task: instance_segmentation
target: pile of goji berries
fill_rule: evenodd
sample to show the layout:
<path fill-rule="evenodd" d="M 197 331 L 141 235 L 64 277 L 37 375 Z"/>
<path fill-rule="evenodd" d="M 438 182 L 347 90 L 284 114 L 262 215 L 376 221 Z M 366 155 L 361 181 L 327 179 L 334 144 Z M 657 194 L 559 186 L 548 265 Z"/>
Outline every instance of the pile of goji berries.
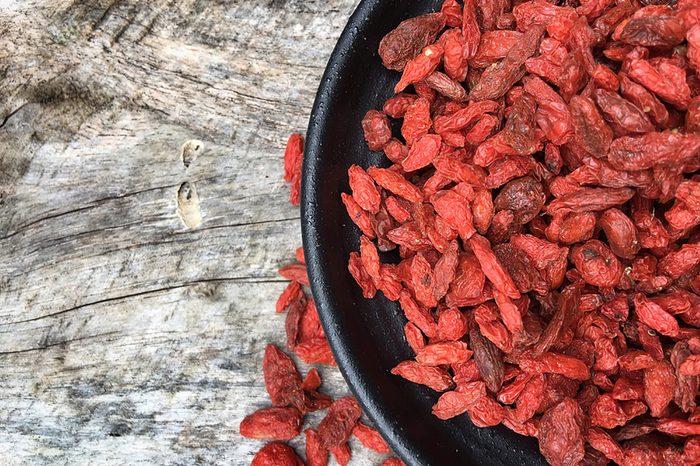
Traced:
<path fill-rule="evenodd" d="M 272 406 L 259 409 L 242 420 L 239 428 L 240 434 L 251 439 L 272 440 L 255 455 L 251 466 L 326 466 L 331 453 L 339 465 L 344 466 L 350 461 L 352 454 L 347 440 L 353 435 L 367 448 L 386 455 L 392 451 L 378 432 L 360 421 L 361 409 L 355 398 L 345 397 L 335 400 L 319 391 L 321 380 L 319 372 L 313 368 L 302 378 L 292 358 L 273 344 L 268 344 L 263 359 L 264 381 Z M 296 263 L 279 268 L 280 275 L 290 281 L 276 302 L 276 313 L 285 312 L 286 348 L 295 353 L 299 359 L 308 364 L 324 364 L 335 366 L 335 362 L 321 325 L 314 301 L 305 290 L 309 285 L 303 249 L 296 249 Z M 291 183 L 290 200 L 294 205 L 299 205 L 300 185 L 303 156 L 303 140 L 300 134 L 293 134 L 288 141 L 284 158 L 284 180 Z M 327 414 L 317 427 L 304 430 L 306 445 L 306 464 L 302 461 L 292 447 L 280 441 L 289 440 L 301 434 L 306 413 L 328 409 Z M 392 457 L 383 462 L 381 466 L 405 466 L 401 460 Z"/>
<path fill-rule="evenodd" d="M 504 425 L 514 431 L 538 439 L 541 452 L 551 465 L 605 465 L 611 460 L 622 465 L 700 464 L 700 410 L 696 404 L 700 379 L 700 41 L 700 0 L 679 0 L 672 5 L 640 0 L 565 0 L 556 5 L 547 1 L 445 0 L 441 11 L 406 20 L 383 38 L 378 50 L 385 67 L 403 74 L 382 110 L 370 110 L 361 122 L 369 149 L 384 152 L 392 165 L 387 168 L 351 166 L 348 173 L 351 193 L 341 195 L 350 217 L 362 233 L 358 253 L 351 253 L 348 268 L 368 299 L 380 290 L 387 299 L 398 302 L 406 315 L 405 336 L 416 357 L 393 368 L 392 373 L 441 393 L 432 412 L 442 420 L 466 413 L 476 426 Z M 390 119 L 401 120 L 400 134 L 393 134 Z"/>

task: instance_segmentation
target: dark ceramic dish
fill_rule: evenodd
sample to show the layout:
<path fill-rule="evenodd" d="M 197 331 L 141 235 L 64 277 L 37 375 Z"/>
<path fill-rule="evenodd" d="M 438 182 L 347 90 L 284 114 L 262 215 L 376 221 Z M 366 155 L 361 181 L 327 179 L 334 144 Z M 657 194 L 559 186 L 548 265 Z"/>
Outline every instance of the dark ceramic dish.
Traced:
<path fill-rule="evenodd" d="M 388 97 L 399 75 L 384 68 L 376 51 L 382 37 L 404 19 L 439 9 L 443 0 L 418 1 L 396 0 L 363 0 L 350 19 L 334 50 L 317 94 L 308 130 L 302 189 L 303 240 L 313 292 L 325 331 L 341 371 L 359 401 L 397 454 L 411 466 L 502 465 L 545 465 L 535 441 L 515 434 L 503 427 L 480 429 L 473 426 L 467 416 L 463 415 L 446 422 L 432 417 L 431 408 L 439 396 L 434 392 L 390 374 L 389 370 L 399 362 L 413 356 L 403 336 L 404 317 L 398 305 L 387 300 L 380 293 L 373 300 L 365 300 L 347 270 L 347 259 L 350 252 L 358 249 L 359 233 L 347 215 L 340 199 L 340 192 L 348 192 L 347 168 L 354 163 L 364 167 L 385 163 L 383 154 L 370 152 L 364 141 L 360 121 L 368 109 L 379 108 Z"/>

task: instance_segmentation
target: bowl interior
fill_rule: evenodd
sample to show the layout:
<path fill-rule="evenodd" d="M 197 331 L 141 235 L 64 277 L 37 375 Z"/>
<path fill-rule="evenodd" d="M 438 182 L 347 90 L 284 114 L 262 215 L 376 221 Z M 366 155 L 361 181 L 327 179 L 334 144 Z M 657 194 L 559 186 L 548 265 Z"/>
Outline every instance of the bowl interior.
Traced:
<path fill-rule="evenodd" d="M 487 429 L 476 428 L 465 414 L 446 422 L 432 416 L 431 409 L 439 394 L 390 374 L 389 370 L 399 362 L 414 356 L 404 339 L 403 326 L 406 321 L 398 305 L 384 298 L 382 294 L 371 300 L 365 300 L 346 268 L 349 252 L 358 249 L 359 232 L 347 215 L 340 199 L 340 192 L 348 192 L 347 169 L 352 163 L 364 167 L 389 164 L 383 154 L 370 152 L 364 140 L 360 122 L 367 110 L 381 107 L 400 75 L 385 69 L 376 51 L 381 38 L 402 20 L 439 9 L 442 1 L 363 0 L 353 14 L 332 55 L 319 89 L 308 129 L 302 192 L 302 221 L 304 245 L 314 295 L 322 322 L 339 366 L 353 392 L 396 452 L 409 465 L 545 465 L 534 440 L 520 436 L 501 426 Z"/>

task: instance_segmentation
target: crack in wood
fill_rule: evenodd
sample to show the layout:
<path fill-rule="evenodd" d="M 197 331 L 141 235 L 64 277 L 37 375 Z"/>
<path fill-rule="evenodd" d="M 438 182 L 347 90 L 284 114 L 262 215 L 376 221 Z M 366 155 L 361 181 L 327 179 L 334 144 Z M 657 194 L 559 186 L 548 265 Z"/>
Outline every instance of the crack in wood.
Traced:
<path fill-rule="evenodd" d="M 97 30 L 104 23 L 114 7 L 122 2 L 120 1 L 122 0 L 113 0 L 98 19 L 93 27 L 93 31 Z"/>
<path fill-rule="evenodd" d="M 282 278 L 249 276 L 247 277 L 225 277 L 201 279 L 193 280 L 170 286 L 107 298 L 78 305 L 52 313 L 32 318 L 5 323 L 0 323 L 0 327 L 38 321 L 44 319 L 55 317 L 78 310 L 97 305 L 117 301 L 125 300 L 143 296 L 172 291 L 197 285 L 201 283 L 218 282 L 232 282 L 256 284 L 286 282 L 289 281 Z"/>
<path fill-rule="evenodd" d="M 25 102 L 25 103 L 21 105 L 16 109 L 11 111 L 8 115 L 4 117 L 3 121 L 0 124 L 0 129 L 1 129 L 7 124 L 10 119 L 27 105 L 31 102 Z"/>
<path fill-rule="evenodd" d="M 93 208 L 95 206 L 91 205 L 89 206 L 85 206 L 54 214 L 43 217 L 21 226 L 14 232 L 2 237 L 0 237 L 0 241 L 8 239 L 22 232 L 35 225 L 44 221 L 53 219 L 68 215 Z"/>
<path fill-rule="evenodd" d="M 259 225 L 281 223 L 293 221 L 299 221 L 301 217 L 297 216 L 296 217 L 279 219 L 265 220 L 249 222 L 245 222 L 236 224 L 226 224 L 210 226 L 210 227 L 199 228 L 192 230 L 177 231 L 173 234 L 181 235 L 185 235 L 190 233 L 194 233 L 203 231 L 219 229 L 230 228 L 234 228 Z"/>
<path fill-rule="evenodd" d="M 164 190 L 172 189 L 174 187 L 178 186 L 178 184 L 174 184 L 172 185 L 168 185 L 148 188 L 119 195 L 106 197 L 89 201 L 89 205 L 54 214 L 48 215 L 19 226 L 14 232 L 0 238 L 1 241 L 8 239 L 18 234 L 39 223 L 75 213 L 95 208 L 108 201 L 113 200 L 123 199 L 151 191 Z"/>
<path fill-rule="evenodd" d="M 49 343 L 38 347 L 28 348 L 19 350 L 5 351 L 0 351 L 0 356 L 4 355 L 8 355 L 25 353 L 35 351 L 39 351 L 47 349 L 52 347 L 59 346 L 75 342 L 92 339 L 98 338 L 106 336 L 115 335 L 121 333 L 118 331 L 113 331 L 100 334 L 84 336 L 85 337 L 78 337 L 57 342 L 53 343 Z"/>

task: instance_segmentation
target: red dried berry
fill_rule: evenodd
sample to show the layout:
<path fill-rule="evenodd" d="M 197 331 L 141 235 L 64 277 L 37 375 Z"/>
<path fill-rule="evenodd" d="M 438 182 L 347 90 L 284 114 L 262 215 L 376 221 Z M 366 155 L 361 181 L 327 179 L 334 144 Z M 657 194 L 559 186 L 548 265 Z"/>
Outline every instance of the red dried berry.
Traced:
<path fill-rule="evenodd" d="M 321 446 L 318 434 L 314 429 L 306 429 L 305 433 L 306 441 L 306 466 L 326 466 L 328 461 L 329 451 Z"/>
<path fill-rule="evenodd" d="M 414 383 L 425 385 L 438 392 L 442 392 L 450 389 L 454 387 L 453 379 L 448 372 L 443 369 L 422 364 L 410 360 L 401 362 L 391 370 L 392 374 L 400 376 Z"/>
<path fill-rule="evenodd" d="M 301 412 L 295 408 L 283 408 L 274 407 L 270 408 L 263 408 L 245 417 L 240 424 L 239 431 L 244 437 L 256 439 L 283 440 L 288 440 L 293 438 L 300 434 L 301 430 L 302 418 Z"/>
<path fill-rule="evenodd" d="M 252 461 L 250 466 L 304 466 L 303 462 L 291 447 L 285 444 L 277 442 L 273 442 L 265 446 L 258 451 Z"/>
<path fill-rule="evenodd" d="M 378 431 L 360 422 L 359 421 L 354 428 L 352 433 L 365 447 L 382 454 L 387 454 L 391 452 L 389 446 L 379 433 Z"/>
<path fill-rule="evenodd" d="M 263 363 L 263 370 L 266 387 L 273 405 L 280 407 L 291 405 L 299 407 L 303 406 L 303 400 L 304 396 L 302 386 L 302 380 L 292 359 L 274 345 L 270 344 L 266 348 Z"/>
<path fill-rule="evenodd" d="M 381 150 L 388 144 L 392 137 L 388 118 L 384 113 L 376 110 L 369 110 L 362 121 L 364 136 L 370 150 L 375 151 Z"/>
<path fill-rule="evenodd" d="M 345 397 L 335 400 L 330 407 L 326 416 L 318 426 L 318 432 L 320 440 L 320 444 L 323 448 L 330 449 L 342 446 L 349 438 L 361 414 L 361 410 L 359 405 L 355 399 L 351 397 Z"/>

